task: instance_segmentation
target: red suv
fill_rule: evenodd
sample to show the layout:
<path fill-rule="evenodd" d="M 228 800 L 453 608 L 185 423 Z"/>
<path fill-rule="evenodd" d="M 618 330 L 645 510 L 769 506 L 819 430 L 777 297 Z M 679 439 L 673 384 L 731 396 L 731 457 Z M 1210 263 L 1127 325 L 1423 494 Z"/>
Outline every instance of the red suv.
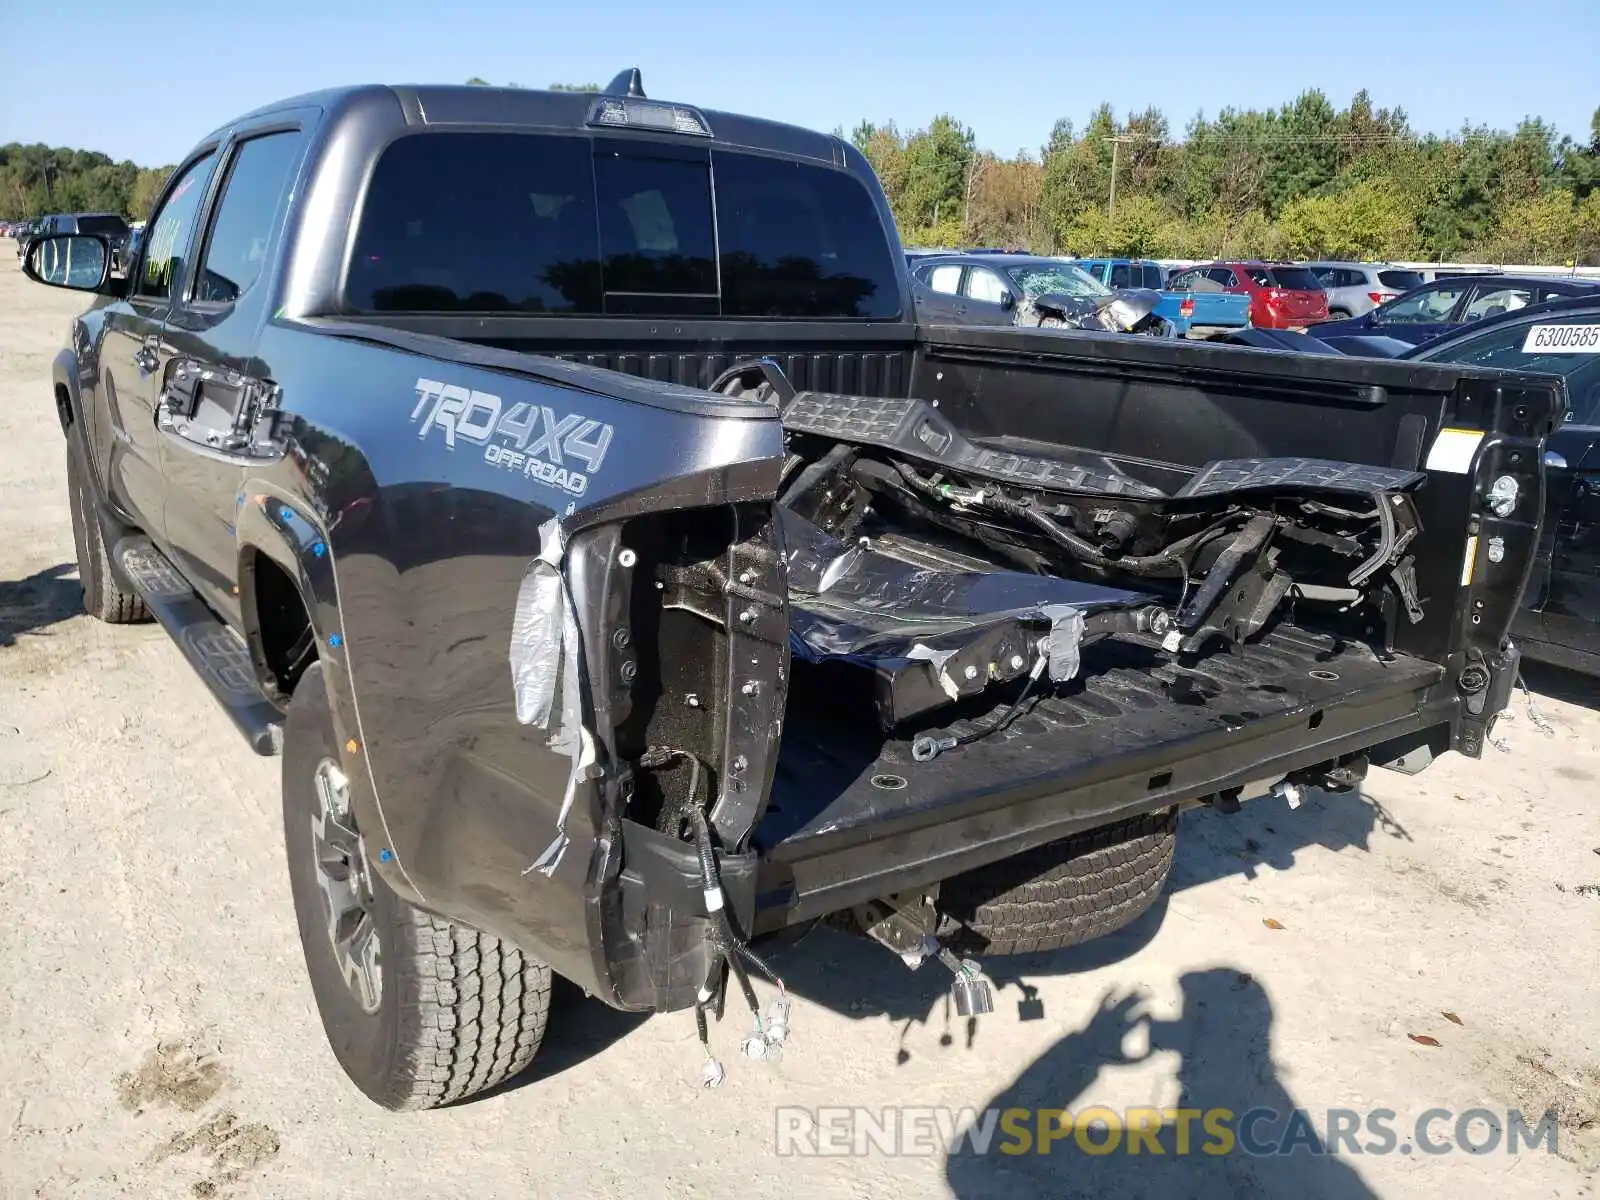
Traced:
<path fill-rule="evenodd" d="M 1261 328 L 1300 330 L 1329 318 L 1326 295 L 1320 281 L 1308 268 L 1290 263 L 1248 261 L 1211 263 L 1180 270 L 1169 280 L 1168 291 L 1226 292 L 1251 296 L 1250 313 L 1252 324 Z"/>

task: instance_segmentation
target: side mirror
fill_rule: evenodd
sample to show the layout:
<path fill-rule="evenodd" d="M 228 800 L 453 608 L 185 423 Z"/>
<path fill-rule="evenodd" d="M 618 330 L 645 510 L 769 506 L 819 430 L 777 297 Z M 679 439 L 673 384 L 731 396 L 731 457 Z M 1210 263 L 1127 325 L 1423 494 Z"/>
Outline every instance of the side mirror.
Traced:
<path fill-rule="evenodd" d="M 1008 290 L 1001 293 L 999 302 L 1002 309 L 1006 311 L 1010 311 L 1015 309 L 1017 302 L 1015 294 Z"/>
<path fill-rule="evenodd" d="M 32 280 L 51 286 L 91 292 L 100 292 L 108 277 L 111 257 L 107 240 L 99 235 L 74 234 L 44 237 L 33 241 L 28 247 L 23 265 L 24 274 Z"/>

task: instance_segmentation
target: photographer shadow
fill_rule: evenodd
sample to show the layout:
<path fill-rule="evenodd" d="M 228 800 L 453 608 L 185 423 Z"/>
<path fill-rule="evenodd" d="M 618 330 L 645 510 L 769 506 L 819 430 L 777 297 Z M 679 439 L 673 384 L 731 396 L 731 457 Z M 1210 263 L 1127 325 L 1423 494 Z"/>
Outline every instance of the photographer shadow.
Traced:
<path fill-rule="evenodd" d="M 1296 813 L 1273 801 L 1253 800 L 1231 815 L 1204 808 L 1183 813 L 1171 872 L 1165 887 L 1148 910 L 1120 930 L 1065 949 L 1008 956 L 976 956 L 994 987 L 997 1011 L 1015 1003 L 1020 1021 L 1037 1020 L 1045 1015 L 1036 982 L 1083 975 L 1124 961 L 1142 952 L 1161 930 L 1172 895 L 1227 878 L 1255 879 L 1261 871 L 1291 871 L 1306 849 L 1368 852 L 1377 838 L 1410 839 L 1406 829 L 1373 797 L 1355 789 L 1336 793 L 1312 791 Z M 950 1009 L 951 975 L 934 961 L 912 972 L 883 947 L 862 936 L 822 926 L 795 944 L 771 946 L 774 962 L 796 993 L 816 1004 L 855 1019 L 884 1018 L 903 1024 L 899 1061 L 906 1062 L 905 1037 L 913 1025 L 943 1026 L 940 1045 L 973 1047 L 982 1022 L 957 1018 Z"/>
<path fill-rule="evenodd" d="M 1273 1010 L 1265 990 L 1251 977 L 1223 967 L 1181 975 L 1182 1009 L 1177 1020 L 1157 1020 L 1142 1012 L 1143 996 L 1108 994 L 1089 1024 L 1058 1042 L 987 1104 L 994 1110 L 1028 1109 L 1015 1127 L 1030 1131 L 1031 1139 L 1009 1137 L 1003 1123 L 985 1152 L 975 1152 L 970 1140 L 954 1146 L 945 1168 L 951 1192 L 964 1200 L 1022 1195 L 1076 1199 L 1186 1196 L 1190 1200 L 1230 1200 L 1243 1195 L 1294 1196 L 1299 1200 L 1370 1200 L 1375 1194 L 1348 1162 L 1327 1152 L 1319 1115 L 1311 1122 L 1290 1116 L 1297 1105 L 1280 1076 L 1269 1049 Z M 1135 1152 L 1127 1129 L 1110 1132 L 1123 1114 L 1087 1114 L 1091 1125 L 1080 1142 L 1075 1129 L 1051 1140 L 1047 1153 L 1039 1150 L 1040 1110 L 1083 1114 L 1096 1103 L 1092 1090 L 1103 1068 L 1137 1063 L 1160 1051 L 1178 1054 L 1178 1094 L 1149 1126 L 1162 1152 L 1156 1153 L 1147 1137 Z M 1257 1108 L 1271 1114 L 1256 1117 L 1245 1132 L 1238 1118 Z M 1129 1054 L 1123 1047 L 1127 1040 L 1145 1040 L 1148 1048 Z M 1228 1119 L 1211 1115 L 1212 1129 L 1204 1113 L 1218 1109 L 1231 1110 Z M 1103 1129 L 1092 1123 L 1111 1115 Z"/>

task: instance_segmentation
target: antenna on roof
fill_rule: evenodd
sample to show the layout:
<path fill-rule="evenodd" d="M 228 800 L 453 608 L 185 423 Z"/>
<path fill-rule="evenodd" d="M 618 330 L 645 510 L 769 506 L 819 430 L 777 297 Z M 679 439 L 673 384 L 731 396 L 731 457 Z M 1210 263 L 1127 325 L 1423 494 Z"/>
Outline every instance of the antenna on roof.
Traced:
<path fill-rule="evenodd" d="M 630 97 L 645 98 L 640 70 L 636 67 L 624 70 L 614 77 L 604 90 L 604 94 Z"/>

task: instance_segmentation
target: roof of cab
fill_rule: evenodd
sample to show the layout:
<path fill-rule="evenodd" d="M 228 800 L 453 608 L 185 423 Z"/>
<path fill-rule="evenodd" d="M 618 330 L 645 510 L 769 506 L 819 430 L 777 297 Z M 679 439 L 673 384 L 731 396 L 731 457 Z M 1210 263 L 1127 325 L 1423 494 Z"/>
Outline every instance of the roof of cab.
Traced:
<path fill-rule="evenodd" d="M 475 85 L 380 85 L 370 84 L 323 90 L 286 98 L 243 115 L 214 131 L 212 137 L 223 135 L 230 127 L 286 111 L 315 107 L 331 113 L 376 95 L 389 94 L 399 105 L 410 124 L 431 127 L 459 125 L 485 128 L 589 130 L 589 111 L 600 96 L 613 93 L 549 91 L 528 88 Z M 848 151 L 841 139 L 797 126 L 695 106 L 687 101 L 648 99 L 695 109 L 709 124 L 712 144 L 732 145 L 811 159 L 837 166 L 846 166 Z M 698 137 L 666 134 L 694 142 Z"/>

